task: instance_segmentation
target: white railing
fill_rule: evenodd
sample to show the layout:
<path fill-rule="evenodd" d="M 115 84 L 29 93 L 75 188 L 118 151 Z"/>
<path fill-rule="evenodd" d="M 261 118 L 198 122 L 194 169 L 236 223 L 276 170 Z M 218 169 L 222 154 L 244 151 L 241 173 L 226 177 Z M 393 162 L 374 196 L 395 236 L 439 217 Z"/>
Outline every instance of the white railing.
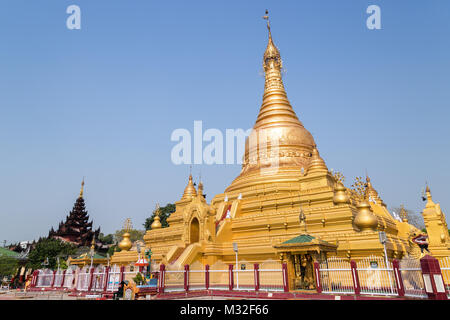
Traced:
<path fill-rule="evenodd" d="M 388 261 L 388 266 L 386 266 L 386 262 L 384 258 L 375 256 L 371 256 L 366 258 L 356 261 L 359 279 L 361 294 L 380 295 L 396 296 L 398 295 L 393 266 L 391 262 Z"/>
<path fill-rule="evenodd" d="M 90 280 L 90 270 L 88 267 L 84 267 L 78 274 L 77 276 L 76 289 L 79 291 L 87 291 L 89 286 Z"/>
<path fill-rule="evenodd" d="M 100 267 L 95 268 L 93 273 L 92 276 L 93 277 L 92 282 L 92 286 L 91 290 L 94 291 L 103 291 L 104 287 L 105 287 L 106 275 L 106 270 L 104 267 L 98 266 Z"/>
<path fill-rule="evenodd" d="M 233 268 L 233 290 L 244 290 L 246 291 L 250 290 L 254 290 L 255 286 L 254 275 L 254 271 L 253 269 L 249 270 L 234 270 Z"/>
<path fill-rule="evenodd" d="M 423 280 L 422 273 L 420 265 L 420 260 L 411 258 L 405 258 L 400 261 L 399 269 L 401 273 L 405 290 L 405 296 L 423 298 L 427 297 Z"/>
<path fill-rule="evenodd" d="M 229 270 L 224 269 L 220 270 L 216 269 L 210 269 L 209 272 L 209 289 L 214 290 L 228 290 L 229 288 Z"/>
<path fill-rule="evenodd" d="M 350 263 L 347 259 L 339 258 L 335 257 L 331 257 L 320 264 L 320 276 L 322 287 L 322 293 L 346 294 L 350 294 L 354 293 L 354 285 L 352 275 L 352 271 Z"/>
<path fill-rule="evenodd" d="M 267 260 L 260 264 L 259 269 L 259 289 L 262 291 L 284 291 L 284 285 L 282 265 L 280 261 L 271 260 Z"/>
<path fill-rule="evenodd" d="M 44 270 L 40 270 L 37 281 L 36 287 L 40 287 L 44 288 L 47 287 L 51 287 L 53 278 L 53 271 L 49 269 L 42 269 Z"/>
<path fill-rule="evenodd" d="M 166 270 L 165 272 L 164 285 L 164 291 L 167 292 L 173 292 L 184 291 L 184 281 L 185 271 L 183 270 Z"/>
<path fill-rule="evenodd" d="M 113 265 L 110 269 L 108 277 L 107 290 L 107 291 L 112 292 L 114 292 L 118 290 L 120 282 L 120 267 L 116 265 Z"/>
<path fill-rule="evenodd" d="M 67 269 L 65 274 L 63 287 L 66 288 L 71 289 L 73 287 L 74 279 L 74 271 L 71 269 Z"/>
<path fill-rule="evenodd" d="M 61 287 L 64 274 L 64 271 L 62 270 L 58 270 L 55 274 L 55 278 L 54 280 L 53 287 L 59 288 L 60 287 Z"/>

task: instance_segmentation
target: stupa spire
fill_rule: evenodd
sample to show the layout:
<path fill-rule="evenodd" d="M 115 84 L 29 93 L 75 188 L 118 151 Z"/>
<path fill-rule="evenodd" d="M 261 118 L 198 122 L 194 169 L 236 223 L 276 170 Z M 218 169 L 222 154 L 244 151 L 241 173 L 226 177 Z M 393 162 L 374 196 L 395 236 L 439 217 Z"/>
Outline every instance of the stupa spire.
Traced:
<path fill-rule="evenodd" d="M 190 174 L 189 177 L 188 184 L 185 189 L 183 194 L 182 199 L 186 199 L 191 197 L 195 197 L 197 194 L 193 181 L 192 174 Z"/>
<path fill-rule="evenodd" d="M 265 176 L 264 183 L 271 179 L 278 182 L 280 175 L 287 179 L 291 179 L 309 166 L 315 143 L 311 133 L 307 131 L 299 120 L 288 99 L 282 79 L 282 71 L 283 65 L 280 52 L 274 43 L 268 14 L 267 10 L 264 18 L 267 22 L 268 39 L 267 44 L 263 57 L 263 65 L 265 76 L 263 99 L 256 121 L 246 143 L 241 173 L 226 190 L 226 192 L 236 190 L 247 185 L 258 183 L 262 183 L 261 176 Z M 268 178 L 270 174 L 272 178 Z"/>
<path fill-rule="evenodd" d="M 79 198 L 83 198 L 84 188 L 84 176 L 81 184 L 81 188 L 80 191 Z"/>

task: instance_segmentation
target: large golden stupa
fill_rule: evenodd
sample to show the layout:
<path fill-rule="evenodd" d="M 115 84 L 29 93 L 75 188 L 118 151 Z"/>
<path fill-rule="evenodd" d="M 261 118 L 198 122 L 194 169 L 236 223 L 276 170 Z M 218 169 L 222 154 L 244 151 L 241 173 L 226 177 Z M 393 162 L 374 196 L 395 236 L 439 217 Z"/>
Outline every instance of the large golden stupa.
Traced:
<path fill-rule="evenodd" d="M 386 252 L 389 258 L 400 258 L 411 253 L 411 238 L 421 231 L 408 223 L 407 216 L 401 221 L 392 217 L 368 176 L 356 189 L 345 188 L 341 175 L 330 172 L 320 154 L 312 136 L 299 120 L 288 99 L 282 80 L 282 62 L 280 53 L 273 41 L 268 20 L 268 43 L 263 58 L 263 65 L 265 73 L 265 84 L 262 104 L 252 132 L 246 142 L 246 149 L 240 174 L 225 190 L 223 194 L 216 195 L 208 205 L 203 194 L 203 185 L 200 181 L 197 191 L 191 176 L 180 200 L 176 202 L 176 210 L 168 219 L 169 227 L 163 228 L 157 224 L 143 236 L 146 247 L 151 248 L 153 261 L 168 264 L 175 268 L 196 262 L 212 265 L 218 261 L 231 264 L 235 262 L 234 242 L 239 247 L 239 259 L 252 263 L 260 263 L 267 260 L 286 261 L 290 270 L 300 254 L 314 254 L 314 259 L 319 260 L 328 255 L 355 259 L 372 255 L 385 256 L 384 245 L 380 242 L 379 231 L 386 233 Z M 431 203 L 431 194 L 427 206 L 428 220 L 435 224 L 444 221 L 439 207 Z M 449 255 L 450 243 L 447 235 L 437 240 L 443 254 Z M 433 220 L 432 215 L 440 216 Z"/>

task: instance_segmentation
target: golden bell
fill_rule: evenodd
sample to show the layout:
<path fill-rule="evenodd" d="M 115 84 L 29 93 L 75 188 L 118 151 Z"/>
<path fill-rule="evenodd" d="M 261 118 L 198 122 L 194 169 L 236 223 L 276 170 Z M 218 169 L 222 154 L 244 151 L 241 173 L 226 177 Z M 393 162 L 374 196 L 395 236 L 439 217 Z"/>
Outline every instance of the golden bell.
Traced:
<path fill-rule="evenodd" d="M 335 204 L 346 204 L 350 203 L 350 200 L 347 194 L 346 193 L 346 189 L 342 183 L 340 182 L 338 182 L 334 190 L 335 192 L 333 198 L 334 205 Z"/>
<path fill-rule="evenodd" d="M 375 231 L 378 225 L 378 221 L 374 214 L 373 214 L 369 204 L 364 200 L 356 207 L 358 208 L 358 212 L 354 220 L 354 223 L 356 227 L 362 231 L 370 230 Z"/>

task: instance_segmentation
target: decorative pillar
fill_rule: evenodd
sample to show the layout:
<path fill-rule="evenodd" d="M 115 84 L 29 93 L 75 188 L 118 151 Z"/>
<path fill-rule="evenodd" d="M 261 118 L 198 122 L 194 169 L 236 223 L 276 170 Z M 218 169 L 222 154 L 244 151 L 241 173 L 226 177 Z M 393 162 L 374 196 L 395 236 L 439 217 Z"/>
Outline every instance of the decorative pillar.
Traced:
<path fill-rule="evenodd" d="M 350 261 L 352 277 L 353 281 L 354 291 L 356 295 L 359 295 L 361 290 L 359 280 L 357 269 L 357 265 L 355 261 L 353 260 Z"/>
<path fill-rule="evenodd" d="M 233 266 L 231 263 L 229 266 L 229 289 L 230 291 L 233 290 L 234 284 L 233 270 Z"/>
<path fill-rule="evenodd" d="M 322 293 L 322 286 L 320 274 L 320 266 L 318 262 L 316 260 L 314 263 L 314 271 L 316 283 L 316 288 L 318 293 Z"/>
<path fill-rule="evenodd" d="M 35 287 L 36 287 L 39 275 L 39 270 L 37 270 L 33 272 L 32 281 L 30 286 L 34 288 Z"/>
<path fill-rule="evenodd" d="M 94 270 L 94 268 L 90 268 L 89 276 L 90 276 L 88 288 L 87 292 L 88 290 L 88 292 L 91 291 L 92 288 L 94 275 L 93 276 Z"/>
<path fill-rule="evenodd" d="M 184 288 L 187 293 L 189 290 L 189 266 L 187 263 L 184 267 Z"/>
<path fill-rule="evenodd" d="M 287 264 L 285 263 L 283 263 L 282 266 L 283 282 L 284 292 L 289 292 L 288 274 L 287 268 Z"/>
<path fill-rule="evenodd" d="M 205 289 L 208 290 L 209 290 L 209 282 L 210 280 L 209 275 L 209 271 L 210 267 L 207 263 L 205 266 Z"/>
<path fill-rule="evenodd" d="M 103 291 L 106 292 L 107 290 L 107 288 L 109 280 L 110 267 L 108 265 L 105 269 L 104 279 L 106 280 L 104 280 Z"/>
<path fill-rule="evenodd" d="M 397 291 L 399 296 L 402 297 L 405 295 L 405 290 L 401 273 L 399 266 L 399 261 L 396 259 L 394 259 L 393 262 L 393 267 L 395 279 L 397 287 Z"/>
<path fill-rule="evenodd" d="M 259 268 L 259 264 L 254 264 L 254 277 L 255 287 L 255 291 L 259 291 L 260 285 Z"/>
<path fill-rule="evenodd" d="M 66 270 L 64 270 L 62 276 L 62 278 L 60 288 L 63 288 L 64 287 L 64 283 L 65 279 Z"/>
<path fill-rule="evenodd" d="M 160 266 L 159 282 L 158 289 L 159 293 L 164 293 L 165 273 L 165 266 L 166 265 L 162 264 Z"/>
<path fill-rule="evenodd" d="M 125 266 L 121 266 L 120 269 L 119 283 L 125 280 L 124 279 Z"/>
<path fill-rule="evenodd" d="M 52 280 L 50 287 L 53 288 L 54 286 L 54 285 L 56 274 L 57 271 L 55 271 L 57 270 L 53 271 L 53 275 Z"/>
<path fill-rule="evenodd" d="M 443 280 L 441 271 L 438 260 L 430 255 L 427 255 L 420 260 L 422 274 L 425 286 L 425 290 L 427 294 L 429 299 L 436 300 L 448 300 L 447 295 L 447 291 Z"/>

